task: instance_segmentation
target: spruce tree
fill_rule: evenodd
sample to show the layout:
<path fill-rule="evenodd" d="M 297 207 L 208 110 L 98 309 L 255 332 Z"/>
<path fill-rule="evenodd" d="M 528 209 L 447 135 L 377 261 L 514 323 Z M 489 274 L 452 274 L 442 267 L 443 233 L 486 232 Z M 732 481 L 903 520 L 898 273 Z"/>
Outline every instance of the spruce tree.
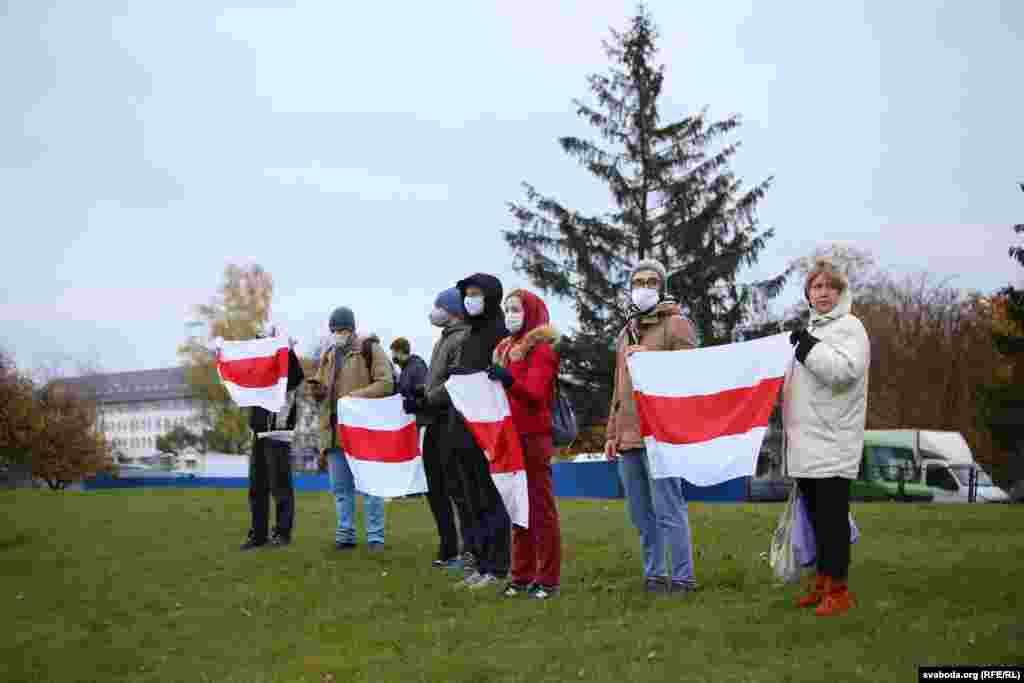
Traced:
<path fill-rule="evenodd" d="M 773 231 L 760 229 L 755 209 L 772 182 L 772 177 L 746 190 L 728 166 L 739 145 L 720 141 L 740 125 L 737 115 L 709 123 L 706 110 L 663 125 L 659 108 L 666 69 L 655 61 L 657 30 L 645 7 L 640 6 L 625 34 L 614 31 L 604 46 L 611 65 L 607 74 L 593 74 L 587 79 L 596 104 L 574 100 L 578 115 L 595 128 L 601 141 L 569 137 L 558 139 L 563 151 L 608 186 L 612 199 L 610 211 L 590 215 L 569 208 L 525 182 L 525 202 L 508 204 L 519 228 L 503 232 L 515 256 L 515 268 L 545 293 L 573 300 L 580 327 L 563 350 L 563 370 L 575 380 L 576 405 L 584 424 L 592 424 L 606 417 L 612 386 L 615 341 L 627 318 L 630 267 L 643 258 L 658 258 L 669 270 L 668 292 L 687 310 L 705 346 L 728 341 L 756 298 L 775 297 L 786 277 L 745 285 L 736 282 L 740 267 L 754 264 Z"/>

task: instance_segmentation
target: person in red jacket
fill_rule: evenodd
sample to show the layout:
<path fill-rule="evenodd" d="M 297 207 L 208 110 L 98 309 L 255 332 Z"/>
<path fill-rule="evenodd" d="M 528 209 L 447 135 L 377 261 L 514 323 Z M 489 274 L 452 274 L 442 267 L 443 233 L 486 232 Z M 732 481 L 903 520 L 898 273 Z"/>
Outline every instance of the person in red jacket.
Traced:
<path fill-rule="evenodd" d="M 561 557 L 559 518 L 553 491 L 550 461 L 554 453 L 552 438 L 552 408 L 560 358 L 554 347 L 559 339 L 558 331 L 549 324 L 549 313 L 544 301 L 530 292 L 521 289 L 510 292 L 504 303 L 506 324 L 511 334 L 496 347 L 493 364 L 487 375 L 505 386 L 510 404 L 511 416 L 521 440 L 527 478 L 529 509 L 529 528 L 513 527 L 511 580 L 503 593 L 509 597 L 526 594 L 539 599 L 555 596 L 559 590 Z"/>

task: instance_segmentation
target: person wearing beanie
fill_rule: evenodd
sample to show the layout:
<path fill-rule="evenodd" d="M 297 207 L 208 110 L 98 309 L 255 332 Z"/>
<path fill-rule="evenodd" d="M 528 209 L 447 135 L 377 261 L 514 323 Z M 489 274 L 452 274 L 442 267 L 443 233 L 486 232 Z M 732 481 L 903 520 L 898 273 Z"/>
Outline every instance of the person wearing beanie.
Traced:
<path fill-rule="evenodd" d="M 651 479 L 627 359 L 633 353 L 649 351 L 667 351 L 696 348 L 697 342 L 694 326 L 682 315 L 680 306 L 666 296 L 667 273 L 663 264 L 654 260 L 642 260 L 632 269 L 629 283 L 632 306 L 629 320 L 617 339 L 616 367 L 611 407 L 607 425 L 605 451 L 609 460 L 616 461 L 627 499 L 631 519 L 640 534 L 645 577 L 644 589 L 653 593 L 687 593 L 697 590 L 687 503 L 683 494 L 683 481 L 678 477 Z"/>
<path fill-rule="evenodd" d="M 356 547 L 354 478 L 347 460 L 338 443 L 337 426 L 337 401 L 343 397 L 380 398 L 393 394 L 394 376 L 391 362 L 375 337 L 369 336 L 364 339 L 356 335 L 356 323 L 353 311 L 346 307 L 339 307 L 332 312 L 329 321 L 331 341 L 321 354 L 315 380 L 310 382 L 314 398 L 320 405 L 320 419 L 321 455 L 327 462 L 337 515 L 335 547 L 339 549 L 350 549 Z M 364 495 L 367 544 L 372 551 L 383 548 L 385 524 L 383 499 L 376 496 Z"/>
<path fill-rule="evenodd" d="M 536 599 L 549 599 L 559 593 L 561 555 L 559 518 L 553 490 L 551 460 L 555 452 L 553 444 L 552 415 L 560 357 L 555 347 L 561 336 L 551 324 L 547 306 L 541 298 L 529 291 L 518 289 L 509 293 L 504 304 L 506 324 L 512 335 L 499 343 L 494 353 L 494 364 L 488 372 L 489 377 L 503 384 L 508 395 L 511 417 L 521 442 L 527 479 L 529 528 L 513 527 L 511 578 L 504 591 L 506 597 L 526 595 Z"/>
<path fill-rule="evenodd" d="M 815 606 L 818 617 L 840 615 L 855 605 L 848 587 L 851 536 L 849 522 L 851 481 L 857 478 L 863 449 L 870 356 L 869 338 L 861 321 L 851 313 L 852 299 L 847 278 L 829 260 L 819 260 L 807 275 L 804 292 L 811 314 L 808 328 L 793 332 L 789 338 L 795 349 L 783 390 L 784 453 L 783 458 L 785 473 L 796 480 L 815 534 L 817 576 L 813 587 L 797 601 L 798 608 Z"/>
<path fill-rule="evenodd" d="M 439 398 L 447 381 L 458 364 L 459 350 L 470 327 L 465 321 L 461 298 L 456 287 L 440 292 L 428 317 L 431 324 L 441 330 L 441 338 L 434 344 L 425 384 L 411 397 L 405 396 L 404 404 L 407 412 L 416 414 L 418 423 L 425 425 L 422 450 L 424 467 L 428 483 L 427 499 L 438 530 L 439 546 L 433 566 L 456 571 L 462 570 L 467 566 L 473 566 L 480 550 L 466 539 L 460 552 L 458 533 L 452 508 L 453 502 L 460 521 L 470 519 L 463 490 L 458 460 L 451 457 L 449 448 L 450 406 Z M 430 395 L 434 397 L 435 408 L 427 408 Z"/>
<path fill-rule="evenodd" d="M 435 324 L 436 314 L 437 310 L 448 315 L 450 319 L 457 319 L 465 322 L 466 313 L 461 295 L 457 287 L 452 287 L 439 293 L 435 300 L 434 305 L 435 312 L 431 313 L 431 322 Z"/>

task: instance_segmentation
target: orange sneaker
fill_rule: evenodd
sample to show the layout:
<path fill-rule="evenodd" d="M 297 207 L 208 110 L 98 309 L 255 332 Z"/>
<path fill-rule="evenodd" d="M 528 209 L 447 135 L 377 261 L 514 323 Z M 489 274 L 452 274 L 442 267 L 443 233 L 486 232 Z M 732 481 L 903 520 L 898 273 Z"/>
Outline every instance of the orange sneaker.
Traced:
<path fill-rule="evenodd" d="M 816 616 L 837 616 L 849 611 L 855 604 L 854 596 L 850 592 L 846 581 L 836 581 L 830 579 L 827 583 L 829 584 L 828 589 L 824 596 L 822 603 L 815 611 Z"/>
<path fill-rule="evenodd" d="M 813 588 L 808 585 L 808 592 L 797 600 L 796 607 L 803 608 L 810 607 L 819 605 L 823 600 L 826 589 L 826 579 L 825 575 L 818 573 L 815 578 Z"/>

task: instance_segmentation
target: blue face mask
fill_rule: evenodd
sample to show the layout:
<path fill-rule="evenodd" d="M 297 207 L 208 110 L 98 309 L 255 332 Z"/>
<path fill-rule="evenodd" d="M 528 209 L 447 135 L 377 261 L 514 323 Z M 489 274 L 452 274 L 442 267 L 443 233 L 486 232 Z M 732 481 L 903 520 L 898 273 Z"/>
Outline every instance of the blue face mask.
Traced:
<path fill-rule="evenodd" d="M 464 306 L 467 312 L 471 316 L 477 316 L 484 312 L 485 306 L 485 301 L 483 296 L 472 296 L 474 297 L 467 296 L 464 300 Z"/>

